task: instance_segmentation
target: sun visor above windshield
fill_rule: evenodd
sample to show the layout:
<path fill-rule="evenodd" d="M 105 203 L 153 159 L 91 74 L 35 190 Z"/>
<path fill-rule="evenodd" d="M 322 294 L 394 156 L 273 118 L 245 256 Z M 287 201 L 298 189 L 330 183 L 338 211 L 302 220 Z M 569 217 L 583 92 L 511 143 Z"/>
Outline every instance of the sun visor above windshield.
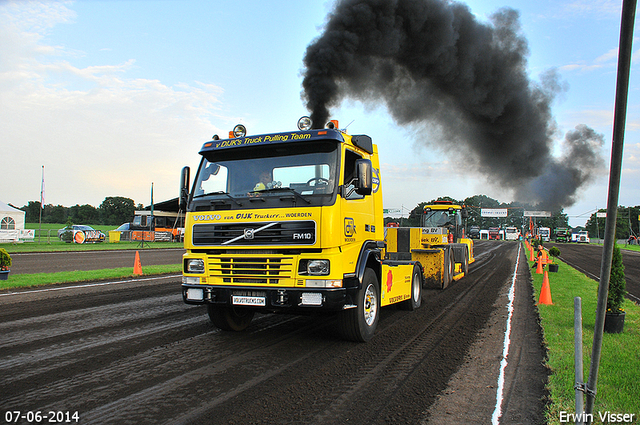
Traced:
<path fill-rule="evenodd" d="M 251 136 L 237 138 L 218 140 L 212 140 L 205 143 L 199 153 L 202 155 L 208 152 L 237 148 L 242 148 L 254 146 L 279 145 L 287 143 L 294 143 L 327 140 L 335 140 L 340 142 L 344 142 L 344 138 L 339 131 L 330 129 L 323 129 L 321 130 L 299 131 Z"/>
<path fill-rule="evenodd" d="M 372 139 L 370 136 L 364 135 L 356 135 L 352 136 L 352 143 L 365 151 L 370 154 L 373 154 L 373 146 Z"/>

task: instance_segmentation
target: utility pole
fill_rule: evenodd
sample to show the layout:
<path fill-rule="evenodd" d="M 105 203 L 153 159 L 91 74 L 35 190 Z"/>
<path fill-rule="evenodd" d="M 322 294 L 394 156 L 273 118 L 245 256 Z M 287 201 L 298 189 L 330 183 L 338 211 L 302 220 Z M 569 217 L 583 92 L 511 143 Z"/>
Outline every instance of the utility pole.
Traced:
<path fill-rule="evenodd" d="M 592 415 L 597 387 L 598 370 L 600 361 L 604 328 L 604 323 L 610 278 L 612 257 L 615 240 L 615 233 L 624 142 L 628 91 L 634 25 L 637 0 L 623 0 L 619 49 L 618 58 L 618 68 L 613 128 L 613 135 L 606 223 L 604 244 L 602 257 L 592 352 L 590 371 L 586 389 L 586 402 L 585 411 L 587 419 Z"/>

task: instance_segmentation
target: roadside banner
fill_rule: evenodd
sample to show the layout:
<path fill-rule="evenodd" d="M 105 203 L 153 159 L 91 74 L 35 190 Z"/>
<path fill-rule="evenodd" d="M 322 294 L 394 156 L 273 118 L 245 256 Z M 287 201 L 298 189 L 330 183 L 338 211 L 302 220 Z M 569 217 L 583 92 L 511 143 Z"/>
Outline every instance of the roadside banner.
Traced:
<path fill-rule="evenodd" d="M 481 216 L 484 217 L 507 217 L 508 215 L 508 211 L 505 207 L 505 209 L 487 209 L 483 208 L 482 210 L 481 208 Z"/>
<path fill-rule="evenodd" d="M 547 211 L 527 211 L 525 210 L 523 214 L 524 217 L 550 217 L 552 216 L 551 212 Z"/>
<path fill-rule="evenodd" d="M 90 230 L 75 230 L 73 233 L 73 242 L 80 244 L 85 243 L 102 242 L 104 239 L 104 235 L 100 231 L 94 230 L 88 231 Z"/>

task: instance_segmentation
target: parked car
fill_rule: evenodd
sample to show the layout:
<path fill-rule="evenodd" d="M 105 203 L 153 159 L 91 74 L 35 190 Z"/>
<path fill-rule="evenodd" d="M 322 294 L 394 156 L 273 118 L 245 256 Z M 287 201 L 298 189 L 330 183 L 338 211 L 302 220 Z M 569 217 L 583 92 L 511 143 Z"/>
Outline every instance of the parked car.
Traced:
<path fill-rule="evenodd" d="M 114 230 L 116 231 L 120 231 L 120 232 L 132 230 L 130 229 L 131 223 L 125 223 Z"/>
<path fill-rule="evenodd" d="M 90 226 L 84 225 L 72 225 L 58 230 L 58 235 L 59 239 L 66 242 L 83 243 L 90 243 L 103 242 L 107 236 L 103 232 L 96 230 Z M 69 236 L 65 236 L 65 234 L 70 234 Z"/>

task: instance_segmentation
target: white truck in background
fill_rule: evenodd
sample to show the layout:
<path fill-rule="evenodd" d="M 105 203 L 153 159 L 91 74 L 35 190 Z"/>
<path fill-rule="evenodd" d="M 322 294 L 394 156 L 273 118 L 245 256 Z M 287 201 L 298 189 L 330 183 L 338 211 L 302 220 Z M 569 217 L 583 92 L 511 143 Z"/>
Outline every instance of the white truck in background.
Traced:
<path fill-rule="evenodd" d="M 520 236 L 520 233 L 516 227 L 506 227 L 505 230 L 505 240 L 518 240 Z"/>
<path fill-rule="evenodd" d="M 572 234 L 572 242 L 583 243 L 590 243 L 590 240 L 588 232 L 589 231 L 583 230 L 576 233 Z"/>
<path fill-rule="evenodd" d="M 540 227 L 538 230 L 538 234 L 541 240 L 547 242 L 551 241 L 550 240 L 551 232 L 549 227 Z"/>

